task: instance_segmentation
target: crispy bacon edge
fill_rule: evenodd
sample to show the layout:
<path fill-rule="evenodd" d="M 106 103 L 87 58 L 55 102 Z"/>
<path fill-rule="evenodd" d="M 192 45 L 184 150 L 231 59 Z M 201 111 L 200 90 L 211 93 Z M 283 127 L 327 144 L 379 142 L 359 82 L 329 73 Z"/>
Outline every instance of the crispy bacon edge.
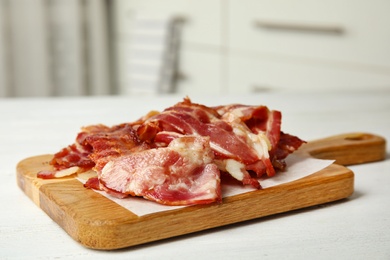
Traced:
<path fill-rule="evenodd" d="M 191 102 L 188 97 L 183 101 L 159 113 L 155 111 L 136 121 L 111 127 L 99 125 L 85 127 L 77 136 L 75 143 L 63 149 L 54 155 L 53 159 L 50 163 L 58 172 L 73 167 L 80 167 L 79 171 L 93 168 L 99 172 L 108 161 L 121 156 L 167 145 L 173 140 L 183 135 L 193 134 L 194 132 L 178 131 L 177 125 L 172 124 L 167 128 L 161 127 L 161 123 L 155 118 L 161 118 L 164 113 L 173 113 L 180 118 L 180 110 L 195 112 L 195 119 L 204 124 L 213 122 L 211 129 L 218 128 L 229 131 L 233 130 L 230 125 L 220 118 L 229 113 L 240 111 L 240 119 L 253 134 L 264 133 L 271 144 L 269 163 L 265 165 L 266 170 L 272 168 L 273 172 L 266 171 L 268 176 L 275 174 L 275 170 L 284 170 L 286 166 L 284 159 L 291 153 L 298 149 L 304 141 L 295 136 L 280 131 L 281 119 L 281 113 L 277 111 L 271 111 L 265 106 L 232 105 L 215 107 L 209 107 Z M 97 178 L 91 178 L 84 186 L 88 188 L 104 190 L 118 197 L 126 197 L 125 195 L 102 185 Z M 248 176 L 243 180 L 243 184 L 249 184 L 257 188 L 262 188 L 256 179 Z M 52 178 L 56 175 L 48 171 L 38 173 L 39 178 Z M 259 166 L 254 163 L 246 165 L 246 170 L 252 171 Z M 216 157 L 221 156 L 215 150 Z M 257 173 L 257 177 L 262 175 Z"/>

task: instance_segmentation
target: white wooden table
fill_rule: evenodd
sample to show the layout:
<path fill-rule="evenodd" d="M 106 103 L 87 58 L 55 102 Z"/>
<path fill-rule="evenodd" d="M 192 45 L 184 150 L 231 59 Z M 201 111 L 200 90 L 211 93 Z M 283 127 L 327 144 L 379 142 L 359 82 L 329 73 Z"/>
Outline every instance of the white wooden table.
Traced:
<path fill-rule="evenodd" d="M 350 167 L 355 173 L 355 192 L 349 199 L 325 205 L 277 215 L 229 226 L 116 251 L 98 251 L 85 248 L 70 237 L 20 190 L 16 183 L 15 166 L 22 159 L 36 155 L 56 152 L 61 148 L 73 142 L 75 137 L 81 126 L 99 123 L 111 125 L 134 120 L 153 109 L 160 110 L 181 100 L 182 96 L 165 96 L 163 97 L 107 97 L 71 98 L 0 99 L 0 174 L 1 178 L 0 215 L 0 259 L 67 258 L 100 259 L 109 257 L 113 259 L 222 259 L 390 259 L 390 161 L 388 157 L 385 161 Z M 311 140 L 341 133 L 361 131 L 375 133 L 390 140 L 390 93 L 281 93 L 246 96 L 207 97 L 197 96 L 190 97 L 193 101 L 210 105 L 236 103 L 263 104 L 283 112 L 282 130 L 294 134 L 306 140 Z"/>

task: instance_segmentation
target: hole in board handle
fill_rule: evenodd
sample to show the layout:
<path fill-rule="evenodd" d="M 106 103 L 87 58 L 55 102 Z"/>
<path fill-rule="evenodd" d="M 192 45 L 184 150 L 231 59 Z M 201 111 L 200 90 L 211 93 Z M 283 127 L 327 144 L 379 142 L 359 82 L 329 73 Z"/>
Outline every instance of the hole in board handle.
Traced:
<path fill-rule="evenodd" d="M 345 140 L 354 141 L 358 141 L 370 139 L 372 136 L 368 134 L 353 134 L 355 135 L 351 135 L 344 138 Z"/>

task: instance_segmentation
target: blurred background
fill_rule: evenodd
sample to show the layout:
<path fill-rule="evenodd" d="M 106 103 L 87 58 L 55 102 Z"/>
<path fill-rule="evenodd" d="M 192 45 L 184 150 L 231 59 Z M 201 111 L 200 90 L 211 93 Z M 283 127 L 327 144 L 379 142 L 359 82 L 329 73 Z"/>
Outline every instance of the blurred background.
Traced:
<path fill-rule="evenodd" d="M 382 91 L 390 94 L 390 1 L 386 0 L 299 0 L 295 1 L 279 0 L 168 0 L 0 0 L 0 97 L 69 96 L 100 95 L 148 95 L 170 93 L 179 93 L 185 95 L 202 94 L 215 95 L 287 90 L 334 91 Z"/>

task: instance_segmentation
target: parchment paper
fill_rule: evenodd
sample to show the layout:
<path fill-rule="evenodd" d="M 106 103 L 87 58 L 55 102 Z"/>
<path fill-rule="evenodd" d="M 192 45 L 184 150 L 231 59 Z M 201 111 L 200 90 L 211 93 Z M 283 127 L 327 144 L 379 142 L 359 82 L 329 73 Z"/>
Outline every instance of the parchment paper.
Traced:
<path fill-rule="evenodd" d="M 321 170 L 332 164 L 334 160 L 322 160 L 300 155 L 292 154 L 287 157 L 286 162 L 288 167 L 286 171 L 278 173 L 271 178 L 264 179 L 260 179 L 260 182 L 263 189 L 290 182 L 305 177 Z M 97 192 L 113 201 L 137 215 L 141 216 L 158 212 L 176 209 L 184 207 L 185 206 L 166 206 L 141 198 L 131 197 L 123 199 L 119 199 L 111 196 L 101 191 L 95 191 Z M 228 197 L 256 190 L 250 186 L 231 185 L 223 184 L 222 187 L 222 197 Z M 78 180 L 84 183 L 86 180 L 82 178 L 78 178 Z"/>

